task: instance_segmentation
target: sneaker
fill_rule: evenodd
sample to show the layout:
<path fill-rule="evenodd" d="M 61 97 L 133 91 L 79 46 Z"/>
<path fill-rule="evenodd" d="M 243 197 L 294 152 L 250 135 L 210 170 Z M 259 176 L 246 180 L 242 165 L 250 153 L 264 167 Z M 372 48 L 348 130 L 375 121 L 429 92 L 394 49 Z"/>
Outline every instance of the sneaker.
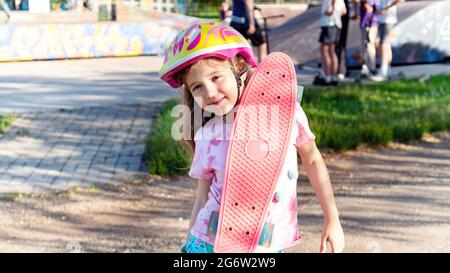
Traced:
<path fill-rule="evenodd" d="M 313 84 L 316 85 L 326 85 L 326 82 L 324 78 L 319 75 L 316 75 L 313 80 Z"/>
<path fill-rule="evenodd" d="M 378 74 L 373 76 L 372 77 L 371 75 L 370 80 L 377 82 L 381 82 L 387 80 L 387 76 L 386 76 L 382 74 Z"/>
<path fill-rule="evenodd" d="M 337 77 L 339 80 L 344 80 L 345 79 L 345 75 L 343 73 L 339 73 L 338 72 Z"/>
<path fill-rule="evenodd" d="M 337 86 L 338 85 L 338 81 L 337 80 L 333 80 L 329 83 L 328 84 L 328 85 L 333 86 Z"/>
<path fill-rule="evenodd" d="M 362 69 L 359 72 L 357 76 L 360 79 L 369 79 L 374 75 L 376 74 L 370 70 L 366 65 L 363 65 Z"/>
<path fill-rule="evenodd" d="M 367 65 L 363 64 L 360 72 L 362 76 L 363 75 L 368 76 L 372 73 L 371 72 Z"/>

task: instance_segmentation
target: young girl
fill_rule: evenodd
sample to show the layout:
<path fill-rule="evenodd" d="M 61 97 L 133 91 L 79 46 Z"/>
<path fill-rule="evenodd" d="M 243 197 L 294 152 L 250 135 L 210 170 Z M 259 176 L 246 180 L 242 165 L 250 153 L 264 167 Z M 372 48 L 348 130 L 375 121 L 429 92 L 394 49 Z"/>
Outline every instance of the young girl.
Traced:
<path fill-rule="evenodd" d="M 183 139 L 193 151 L 193 158 L 189 176 L 198 179 L 196 199 L 192 211 L 187 241 L 182 248 L 182 252 L 213 252 L 219 213 L 221 196 L 227 152 L 232 125 L 233 110 L 238 103 L 245 86 L 256 64 L 252 50 L 245 38 L 232 28 L 215 22 L 201 22 L 189 26 L 179 33 L 167 49 L 164 63 L 160 72 L 160 77 L 174 88 L 183 87 L 182 101 L 191 110 L 183 114 L 183 118 L 187 119 L 188 128 L 183 128 Z M 332 252 L 341 252 L 344 247 L 344 235 L 341 227 L 330 181 L 326 166 L 314 142 L 315 137 L 309 128 L 306 116 L 297 102 L 295 116 L 296 126 L 292 131 L 289 151 L 285 160 L 289 166 L 286 173 L 276 182 L 275 195 L 269 207 L 265 223 L 256 252 L 279 252 L 298 243 L 300 239 L 297 221 L 297 150 L 300 155 L 310 181 L 325 215 L 321 238 L 320 252 L 325 252 L 329 241 Z M 195 115 L 198 108 L 211 115 Z"/>

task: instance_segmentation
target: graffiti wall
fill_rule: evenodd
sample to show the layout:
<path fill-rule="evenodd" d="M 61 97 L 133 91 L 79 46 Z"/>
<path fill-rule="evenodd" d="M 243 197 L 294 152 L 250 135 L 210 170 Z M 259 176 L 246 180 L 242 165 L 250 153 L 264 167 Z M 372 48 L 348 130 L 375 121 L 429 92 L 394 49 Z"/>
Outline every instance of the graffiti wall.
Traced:
<path fill-rule="evenodd" d="M 8 25 L 0 25 L 0 61 L 46 60 L 51 59 L 80 58 L 119 56 L 129 56 L 162 54 L 166 46 L 181 28 L 193 20 L 192 18 L 181 16 L 177 19 L 152 21 L 133 23 L 117 23 L 107 22 L 103 23 L 71 24 Z"/>

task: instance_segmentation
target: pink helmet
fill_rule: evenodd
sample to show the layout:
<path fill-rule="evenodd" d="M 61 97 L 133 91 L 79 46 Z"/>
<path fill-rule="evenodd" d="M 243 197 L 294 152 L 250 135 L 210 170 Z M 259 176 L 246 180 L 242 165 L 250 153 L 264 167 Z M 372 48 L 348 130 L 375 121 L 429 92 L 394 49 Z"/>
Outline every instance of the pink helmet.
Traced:
<path fill-rule="evenodd" d="M 180 87 L 180 83 L 177 82 L 174 76 L 177 72 L 201 59 L 209 57 L 215 57 L 226 60 L 230 60 L 239 54 L 253 67 L 257 66 L 252 48 L 245 38 L 237 31 L 229 26 L 215 22 L 197 22 L 188 26 L 177 35 L 166 49 L 164 62 L 159 73 L 160 78 L 168 83 L 171 87 L 176 88 Z"/>

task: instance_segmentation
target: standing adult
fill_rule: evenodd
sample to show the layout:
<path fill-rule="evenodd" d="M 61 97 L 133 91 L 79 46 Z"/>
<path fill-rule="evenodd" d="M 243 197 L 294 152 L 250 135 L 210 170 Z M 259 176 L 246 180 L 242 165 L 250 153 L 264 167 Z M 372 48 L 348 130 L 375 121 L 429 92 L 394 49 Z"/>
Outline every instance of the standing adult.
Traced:
<path fill-rule="evenodd" d="M 377 35 L 378 27 L 378 17 L 376 4 L 376 0 L 355 0 L 355 9 L 359 8 L 359 15 L 354 16 L 352 19 L 360 19 L 359 23 L 361 35 L 361 51 L 363 59 L 361 74 L 364 77 L 370 77 L 376 74 L 376 46 L 375 44 Z"/>
<path fill-rule="evenodd" d="M 321 44 L 320 48 L 321 56 L 321 62 L 324 74 L 325 74 L 325 85 L 337 85 L 338 82 L 336 77 L 338 68 L 338 62 L 335 45 L 339 42 L 340 35 L 340 31 L 342 27 L 341 16 L 347 12 L 344 1 L 342 0 L 325 0 L 322 2 L 321 17 L 320 21 L 321 31 L 319 41 Z"/>
<path fill-rule="evenodd" d="M 347 42 L 348 32 L 349 21 L 350 19 L 349 12 L 346 12 L 346 13 L 341 16 L 341 20 L 342 26 L 338 43 L 336 45 L 336 51 L 338 62 L 338 68 L 337 73 L 339 79 L 344 79 L 345 76 L 347 72 L 346 62 L 347 54 L 346 46 Z M 344 0 L 345 7 L 347 11 L 350 9 L 349 0 Z"/>
<path fill-rule="evenodd" d="M 234 28 L 246 38 L 250 40 L 253 46 L 258 47 L 258 51 L 259 63 L 267 54 L 267 44 L 261 28 L 257 22 L 255 18 L 254 11 L 254 4 L 253 0 L 233 0 L 233 6 L 230 26 Z"/>
<path fill-rule="evenodd" d="M 228 1 L 224 1 L 221 3 L 220 12 L 220 17 L 221 21 L 229 25 L 231 21 L 232 11 L 229 5 Z"/>
<path fill-rule="evenodd" d="M 397 5 L 404 0 L 377 0 L 377 12 L 379 15 L 379 23 L 378 32 L 379 32 L 381 51 L 380 49 L 381 65 L 380 70 L 376 76 L 372 77 L 372 80 L 377 81 L 382 81 L 388 79 L 389 75 L 390 66 L 392 61 L 392 50 L 391 46 L 392 34 L 392 30 L 395 25 L 398 21 L 397 16 Z"/>

